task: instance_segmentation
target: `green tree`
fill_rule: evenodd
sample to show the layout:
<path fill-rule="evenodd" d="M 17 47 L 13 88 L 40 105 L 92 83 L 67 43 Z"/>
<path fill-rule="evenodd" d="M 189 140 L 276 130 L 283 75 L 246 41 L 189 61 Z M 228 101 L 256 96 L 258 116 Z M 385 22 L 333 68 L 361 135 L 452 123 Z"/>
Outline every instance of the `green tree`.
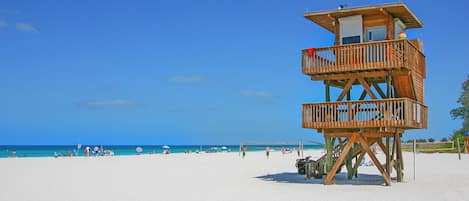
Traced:
<path fill-rule="evenodd" d="M 462 89 L 463 89 L 462 93 L 458 99 L 456 103 L 460 104 L 460 107 L 453 109 L 452 109 L 450 113 L 453 119 L 462 119 L 463 121 L 462 126 L 463 127 L 458 130 L 455 131 L 453 135 L 453 140 L 456 140 L 456 138 L 459 138 L 460 143 L 464 143 L 464 133 L 468 131 L 469 131 L 469 76 L 468 74 L 468 78 L 462 85 Z"/>

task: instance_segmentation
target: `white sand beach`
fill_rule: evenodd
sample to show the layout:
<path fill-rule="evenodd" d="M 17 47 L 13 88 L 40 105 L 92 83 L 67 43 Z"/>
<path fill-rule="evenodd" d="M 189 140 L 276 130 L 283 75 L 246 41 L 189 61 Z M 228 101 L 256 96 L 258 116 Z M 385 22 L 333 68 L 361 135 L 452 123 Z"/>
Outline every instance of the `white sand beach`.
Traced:
<path fill-rule="evenodd" d="M 259 200 L 335 200 L 339 201 L 354 200 L 453 200 L 469 200 L 469 155 L 462 155 L 462 160 L 458 160 L 456 154 L 417 154 L 416 161 L 417 178 L 413 181 L 412 153 L 405 153 L 405 183 L 397 183 L 393 180 L 393 186 L 384 186 L 382 177 L 374 166 L 360 168 L 358 178 L 351 181 L 346 180 L 344 171 L 336 176 L 338 184 L 327 186 L 323 185 L 323 181 L 317 179 L 305 180 L 303 176 L 297 174 L 294 165 L 296 154 L 283 155 L 278 152 L 271 153 L 271 157 L 268 161 L 263 152 L 253 153 L 249 152 L 244 160 L 235 153 L 151 155 L 108 157 L 44 158 L 8 158 L 0 159 L 0 201 L 114 201 L 179 200 L 230 201 Z M 320 156 L 320 151 L 308 150 L 307 155 Z"/>

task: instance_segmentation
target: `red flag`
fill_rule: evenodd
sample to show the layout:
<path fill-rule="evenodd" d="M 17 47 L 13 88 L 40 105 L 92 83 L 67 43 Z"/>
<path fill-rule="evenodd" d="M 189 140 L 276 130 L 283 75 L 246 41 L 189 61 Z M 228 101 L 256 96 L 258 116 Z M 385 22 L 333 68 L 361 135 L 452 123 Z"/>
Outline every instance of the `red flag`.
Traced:
<path fill-rule="evenodd" d="M 315 50 L 314 48 L 309 48 L 307 53 L 310 57 L 314 56 Z"/>

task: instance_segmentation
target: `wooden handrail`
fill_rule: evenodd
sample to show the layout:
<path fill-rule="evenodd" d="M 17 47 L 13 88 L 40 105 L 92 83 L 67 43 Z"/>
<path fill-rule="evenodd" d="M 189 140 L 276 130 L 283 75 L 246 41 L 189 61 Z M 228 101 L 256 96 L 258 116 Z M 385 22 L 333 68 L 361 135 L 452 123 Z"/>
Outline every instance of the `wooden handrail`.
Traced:
<path fill-rule="evenodd" d="M 310 75 L 327 73 L 356 71 L 378 69 L 395 69 L 406 68 L 420 74 L 425 78 L 425 56 L 416 46 L 406 39 L 402 39 L 398 40 L 390 40 L 371 42 L 341 45 L 327 47 L 313 48 L 313 51 L 307 51 L 310 49 L 302 49 L 302 70 L 304 74 Z"/>
<path fill-rule="evenodd" d="M 404 128 L 408 129 L 415 128 L 427 128 L 427 107 L 419 102 L 406 98 L 398 98 L 396 99 L 368 100 L 352 101 L 315 103 L 303 104 L 302 112 L 303 114 L 303 128 L 378 128 L 383 127 Z"/>

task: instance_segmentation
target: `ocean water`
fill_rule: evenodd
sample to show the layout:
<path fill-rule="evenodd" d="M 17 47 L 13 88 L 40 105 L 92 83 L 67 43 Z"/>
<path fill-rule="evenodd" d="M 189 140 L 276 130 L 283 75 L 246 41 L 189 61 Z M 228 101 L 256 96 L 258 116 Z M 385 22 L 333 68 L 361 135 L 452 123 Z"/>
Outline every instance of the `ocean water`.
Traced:
<path fill-rule="evenodd" d="M 78 156 L 85 156 L 84 151 L 85 147 L 89 146 L 92 150 L 100 145 L 84 145 L 83 144 L 79 150 L 77 145 L 0 145 L 0 158 L 5 158 L 12 157 L 12 153 L 16 151 L 16 157 L 47 157 L 66 156 L 69 151 L 72 155 L 76 152 Z M 165 150 L 162 145 L 103 145 L 103 150 L 111 150 L 115 156 L 124 155 L 151 154 L 160 154 Z M 179 153 L 190 152 L 194 153 L 201 150 L 202 153 L 211 152 L 239 152 L 239 145 L 170 145 L 168 150 L 172 153 Z M 265 151 L 266 146 L 270 147 L 271 151 L 280 151 L 282 147 L 287 148 L 293 151 L 297 149 L 297 145 L 247 145 L 248 152 L 259 151 Z M 304 149 L 321 149 L 324 147 L 320 145 L 304 145 Z M 137 153 L 137 147 L 141 147 L 142 149 L 141 153 Z M 93 153 L 89 154 L 93 156 Z"/>

